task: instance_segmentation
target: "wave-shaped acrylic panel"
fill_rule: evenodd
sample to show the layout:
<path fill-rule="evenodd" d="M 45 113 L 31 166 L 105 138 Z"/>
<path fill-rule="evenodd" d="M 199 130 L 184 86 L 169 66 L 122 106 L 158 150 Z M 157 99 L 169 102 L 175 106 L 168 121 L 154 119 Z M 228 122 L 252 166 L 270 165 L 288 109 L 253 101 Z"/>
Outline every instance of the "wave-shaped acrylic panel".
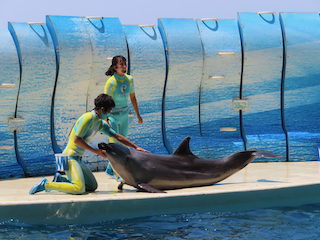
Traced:
<path fill-rule="evenodd" d="M 203 75 L 201 83 L 200 106 L 200 116 L 201 132 L 208 149 L 208 158 L 217 158 L 224 157 L 235 152 L 244 150 L 244 144 L 241 135 L 239 112 L 232 108 L 232 99 L 238 99 L 240 95 L 241 67 L 242 67 L 241 45 L 239 32 L 237 22 L 232 19 L 199 19 L 197 22 L 203 46 L 204 54 Z"/>
<path fill-rule="evenodd" d="M 77 119 L 84 113 L 86 112 L 87 92 L 91 74 L 92 62 L 92 50 L 90 38 L 85 24 L 82 17 L 70 16 L 57 16 L 49 15 L 46 19 L 46 23 L 54 41 L 59 66 L 55 91 L 54 102 L 54 113 L 53 117 L 55 138 L 58 146 L 63 150 L 67 143 L 70 132 Z"/>
<path fill-rule="evenodd" d="M 193 19 L 181 19 L 161 18 L 158 22 L 158 26 L 165 44 L 167 53 L 168 68 L 165 92 L 165 128 L 166 138 L 171 146 L 171 151 L 174 151 L 185 137 L 190 136 L 190 149 L 197 155 L 206 155 L 206 150 L 204 142 L 200 134 L 199 115 L 199 91 L 202 74 L 203 58 L 202 46 L 199 32 L 196 24 Z"/>
<path fill-rule="evenodd" d="M 289 160 L 317 160 L 317 145 L 320 145 L 320 127 L 319 123 L 320 115 L 319 107 L 320 103 L 320 70 L 319 66 L 320 58 L 320 19 L 318 13 L 280 13 L 285 40 L 286 56 L 286 67 L 284 87 L 284 120 L 285 126 L 288 132 L 289 140 Z"/>
<path fill-rule="evenodd" d="M 140 113 L 143 119 L 143 125 L 138 124 L 136 114 L 129 130 L 129 139 L 131 139 L 138 145 L 154 153 L 161 154 L 166 154 L 168 153 L 164 146 L 162 132 L 162 106 L 163 92 L 166 74 L 166 61 L 164 48 L 160 32 L 156 26 L 125 25 L 124 28 L 128 44 L 130 56 L 130 73 L 134 80 L 135 92 L 138 103 Z M 135 114 L 134 109 L 130 107 L 131 112 Z"/>
<path fill-rule="evenodd" d="M 39 175 L 53 173 L 55 169 L 55 165 L 54 154 L 52 149 L 51 134 L 51 120 L 50 122 L 52 97 L 55 82 L 56 70 L 56 61 L 53 43 L 49 32 L 45 24 L 35 24 L 11 22 L 9 26 L 12 35 L 15 40 L 20 59 L 21 67 L 21 83 L 18 98 L 16 116 L 24 118 L 23 126 L 21 130 L 17 132 L 17 148 L 19 156 L 24 160 L 27 168 L 27 174 L 34 175 Z"/>
<path fill-rule="evenodd" d="M 14 140 L 14 135 L 8 126 L 8 118 L 14 118 L 16 109 L 16 103 L 20 81 L 20 69 L 18 56 L 16 48 L 10 32 L 6 29 L 0 29 L 0 109 L 1 107 L 0 116 L 0 178 L 17 177 L 24 175 L 22 168 L 18 164 L 15 153 Z"/>
<path fill-rule="evenodd" d="M 283 59 L 283 47 L 282 34 L 278 15 L 274 13 L 238 13 L 239 28 L 241 32 L 243 51 L 243 61 L 242 98 L 248 100 L 250 106 L 247 110 L 242 112 L 243 127 L 247 140 L 247 148 L 252 150 L 252 148 L 269 150 L 280 155 L 286 156 L 286 137 L 282 128 L 281 107 L 281 87 Z M 286 160 L 284 156 L 283 158 L 277 159 L 277 161 Z M 261 158 L 256 161 L 266 161 L 266 159 Z"/>
<path fill-rule="evenodd" d="M 108 78 L 105 74 L 111 64 L 112 57 L 116 55 L 122 55 L 127 58 L 127 47 L 125 35 L 121 24 L 118 18 L 92 17 L 82 17 L 90 37 L 92 49 L 92 67 L 90 75 L 90 79 L 87 91 L 87 97 L 86 110 L 91 111 L 94 107 L 94 99 L 104 91 L 104 86 Z M 106 159 L 87 150 L 82 160 L 87 164 L 90 169 L 104 169 L 107 167 L 107 163 Z M 108 142 L 108 137 L 102 134 L 98 134 L 91 140 L 90 145 L 96 148 L 99 142 Z"/>

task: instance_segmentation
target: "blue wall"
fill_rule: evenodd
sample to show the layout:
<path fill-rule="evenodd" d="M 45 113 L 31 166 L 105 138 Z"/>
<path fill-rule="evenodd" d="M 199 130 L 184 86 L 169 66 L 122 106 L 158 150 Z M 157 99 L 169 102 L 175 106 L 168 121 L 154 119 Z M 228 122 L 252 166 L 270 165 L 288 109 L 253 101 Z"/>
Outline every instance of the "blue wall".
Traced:
<path fill-rule="evenodd" d="M 234 110 L 232 106 L 232 99 L 240 99 L 240 90 L 242 62 L 241 41 L 236 20 L 232 19 L 199 19 L 197 22 L 203 46 L 203 72 L 201 80 L 200 93 L 200 119 L 201 135 L 205 142 L 207 150 L 207 157 L 220 158 L 238 151 L 242 151 L 244 147 L 243 139 L 241 137 L 241 130 L 239 118 L 239 111 Z"/>
<path fill-rule="evenodd" d="M 286 156 L 276 161 L 288 161 L 317 160 L 317 147 L 320 143 L 320 126 L 317 122 L 320 117 L 320 67 L 320 21 L 318 13 L 238 13 L 238 20 L 230 19 L 182 19 L 160 18 L 157 26 L 122 25 L 118 18 L 63 16 L 46 16 L 46 23 L 8 23 L 8 30 L 0 30 L 0 178 L 52 174 L 54 170 L 54 153 L 61 152 L 67 143 L 69 133 L 77 118 L 93 108 L 93 98 L 102 92 L 107 78 L 104 73 L 109 66 L 114 55 L 124 55 L 128 60 L 130 74 L 134 77 L 137 101 L 144 123 L 140 125 L 135 117 L 129 131 L 129 138 L 138 145 L 158 154 L 172 153 L 184 137 L 191 136 L 190 148 L 198 156 L 208 158 L 220 158 L 237 151 L 254 148 L 269 150 Z M 92 171 L 105 169 L 107 164 L 102 158 L 88 152 L 83 158 Z M 107 141 L 106 137 L 99 134 L 90 143 L 95 147 L 101 141 Z"/>

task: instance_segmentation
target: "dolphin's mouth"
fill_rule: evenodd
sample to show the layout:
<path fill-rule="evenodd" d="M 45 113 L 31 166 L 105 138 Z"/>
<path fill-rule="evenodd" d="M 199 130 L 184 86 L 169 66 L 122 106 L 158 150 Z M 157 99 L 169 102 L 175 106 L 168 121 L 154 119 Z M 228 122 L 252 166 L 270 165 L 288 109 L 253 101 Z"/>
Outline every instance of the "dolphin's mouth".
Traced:
<path fill-rule="evenodd" d="M 102 142 L 98 144 L 98 148 L 104 150 L 109 151 L 107 150 L 111 150 L 110 146 L 107 146 L 109 145 L 103 142 Z"/>

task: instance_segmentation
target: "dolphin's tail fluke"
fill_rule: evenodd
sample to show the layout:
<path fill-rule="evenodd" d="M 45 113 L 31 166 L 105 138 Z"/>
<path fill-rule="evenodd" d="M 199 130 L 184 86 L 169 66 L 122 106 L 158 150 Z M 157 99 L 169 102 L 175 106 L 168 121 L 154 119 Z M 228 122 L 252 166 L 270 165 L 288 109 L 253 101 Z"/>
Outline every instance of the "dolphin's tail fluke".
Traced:
<path fill-rule="evenodd" d="M 279 155 L 277 155 L 269 151 L 261 150 L 253 150 L 253 151 L 252 155 L 264 157 L 276 158 L 280 158 L 285 156 Z"/>

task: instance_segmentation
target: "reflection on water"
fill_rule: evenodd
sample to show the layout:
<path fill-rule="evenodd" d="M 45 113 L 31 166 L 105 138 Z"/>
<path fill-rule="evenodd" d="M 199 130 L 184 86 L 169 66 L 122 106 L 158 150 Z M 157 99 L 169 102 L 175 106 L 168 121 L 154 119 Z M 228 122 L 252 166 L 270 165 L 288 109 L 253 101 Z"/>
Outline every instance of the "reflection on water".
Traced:
<path fill-rule="evenodd" d="M 162 215 L 125 220 L 118 220 L 87 225 L 64 225 L 60 226 L 52 225 L 33 225 L 15 220 L 0 223 L 0 239 L 108 239 L 166 239 L 170 240 L 187 239 L 319 239 L 320 235 L 320 228 L 317 226 L 320 221 L 320 204 L 306 205 L 296 208 L 291 207 L 267 209 L 235 213 L 224 212 L 220 213 L 189 214 L 171 215 Z"/>

